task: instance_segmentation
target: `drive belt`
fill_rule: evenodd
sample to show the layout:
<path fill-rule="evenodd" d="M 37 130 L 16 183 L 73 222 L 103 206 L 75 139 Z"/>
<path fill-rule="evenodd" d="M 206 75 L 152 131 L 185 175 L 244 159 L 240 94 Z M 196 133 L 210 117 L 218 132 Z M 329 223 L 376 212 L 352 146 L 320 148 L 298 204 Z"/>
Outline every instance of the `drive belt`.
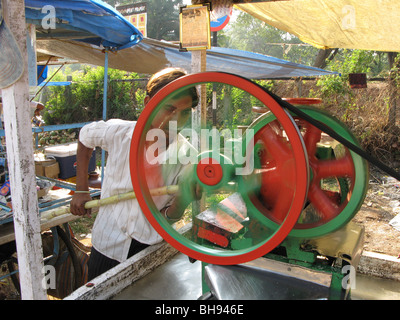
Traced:
<path fill-rule="evenodd" d="M 275 101 L 285 109 L 313 125 L 339 142 L 352 151 L 368 161 L 370 163 L 386 173 L 391 176 L 400 181 L 400 173 L 396 171 L 368 153 L 364 150 L 353 144 L 323 123 L 313 118 L 283 99 L 264 88 L 265 91 L 273 97 Z"/>

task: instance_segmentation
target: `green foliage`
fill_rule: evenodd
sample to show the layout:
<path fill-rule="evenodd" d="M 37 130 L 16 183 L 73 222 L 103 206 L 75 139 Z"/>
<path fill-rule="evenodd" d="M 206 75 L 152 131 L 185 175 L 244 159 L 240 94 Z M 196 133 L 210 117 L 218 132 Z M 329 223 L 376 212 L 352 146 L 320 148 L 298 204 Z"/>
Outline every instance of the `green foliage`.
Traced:
<path fill-rule="evenodd" d="M 329 70 L 338 72 L 341 75 L 326 76 L 317 81 L 317 84 L 320 88 L 323 97 L 326 97 L 334 95 L 351 95 L 352 92 L 348 84 L 350 73 L 365 73 L 369 76 L 378 76 L 385 73 L 387 70 L 383 53 L 379 52 L 362 50 L 349 50 L 345 49 L 340 51 L 333 61 L 328 62 L 327 69 Z"/>
<path fill-rule="evenodd" d="M 400 86 L 400 55 L 397 54 L 393 62 L 393 65 L 391 69 L 389 70 L 390 78 L 393 82 L 396 87 L 399 88 Z"/>
<path fill-rule="evenodd" d="M 252 109 L 255 106 L 263 107 L 264 105 L 257 99 L 243 90 L 233 86 L 217 84 L 213 88 L 213 84 L 208 83 L 207 86 L 207 109 L 209 110 L 207 123 L 212 123 L 212 90 L 215 89 L 217 102 L 217 121 L 216 125 L 218 129 L 228 129 L 233 130 L 240 126 L 250 125 L 257 115 Z M 261 86 L 270 90 L 274 88 L 274 81 L 259 80 L 254 81 Z"/>
<path fill-rule="evenodd" d="M 58 73 L 52 80 L 57 81 L 66 81 L 67 74 L 72 76 L 73 82 L 70 86 L 60 87 L 47 87 L 44 101 L 46 106 L 43 116 L 46 125 L 72 123 L 77 123 L 101 120 L 103 116 L 103 90 L 104 68 L 84 66 L 82 70 L 73 71 L 69 66 L 64 73 Z M 107 113 L 107 119 L 116 118 L 130 120 L 137 120 L 144 107 L 145 89 L 145 81 L 129 81 L 140 78 L 138 74 L 109 69 L 108 78 Z M 217 119 L 219 119 L 218 127 L 234 129 L 239 125 L 249 125 L 254 119 L 255 114 L 251 108 L 255 106 L 262 106 L 258 100 L 241 89 L 230 86 L 219 85 L 217 87 Z M 213 84 L 208 83 L 207 90 L 209 117 L 209 123 L 211 123 L 212 97 Z M 274 81 L 256 80 L 258 84 L 270 90 L 274 87 Z"/>
<path fill-rule="evenodd" d="M 164 40 L 173 41 L 179 40 L 179 6 L 182 5 L 182 0 L 165 0 L 161 1 L 157 0 L 148 0 L 148 15 L 147 13 L 148 19 L 147 27 L 148 33 L 148 37 L 159 40 L 163 39 Z"/>
<path fill-rule="evenodd" d="M 348 94 L 351 94 L 351 90 L 345 78 L 340 75 L 330 75 L 328 76 L 324 76 L 317 80 L 317 86 L 320 87 L 319 92 L 323 98 L 333 98 L 338 103 L 338 97 L 344 96 Z"/>
<path fill-rule="evenodd" d="M 42 114 L 47 125 L 55 124 L 74 123 L 101 120 L 103 115 L 104 68 L 100 67 L 94 68 L 85 66 L 82 72 L 78 71 L 72 72 L 73 82 L 70 86 L 60 87 L 48 87 L 46 95 L 47 101 L 45 101 L 46 111 Z M 138 79 L 139 75 L 135 73 L 127 73 L 119 70 L 109 69 L 108 75 L 107 110 L 107 118 L 117 118 L 129 120 L 136 120 L 143 108 L 143 102 L 145 94 L 142 82 L 129 80 Z M 61 72 L 52 79 L 55 81 L 65 81 L 67 76 Z"/>
<path fill-rule="evenodd" d="M 296 37 L 286 32 L 273 27 L 254 17 L 246 13 L 242 12 L 238 14 L 235 22 L 230 23 L 224 30 L 218 33 L 218 46 L 254 52 L 307 65 L 312 65 L 319 49 L 304 44 Z M 298 47 L 296 44 L 302 44 Z M 281 46 L 284 42 L 285 46 Z"/>
<path fill-rule="evenodd" d="M 336 103 L 340 103 L 340 98 L 345 96 L 349 98 L 354 94 L 348 83 L 349 81 L 349 73 L 364 73 L 369 74 L 375 58 L 375 54 L 373 51 L 357 50 L 343 50 L 337 58 L 329 62 L 327 68 L 332 71 L 338 72 L 340 75 L 332 75 L 321 77 L 317 82 L 317 86 L 320 87 L 320 92 L 323 98 L 333 98 Z M 344 107 L 348 107 L 348 103 L 344 103 Z"/>
<path fill-rule="evenodd" d="M 279 47 L 270 45 L 267 43 L 281 43 L 284 32 L 270 26 L 246 13 L 240 13 L 235 22 L 226 32 L 227 36 L 231 38 L 230 46 L 237 49 L 271 55 L 277 57 L 282 56 L 282 49 Z"/>
<path fill-rule="evenodd" d="M 369 73 L 371 70 L 371 65 L 374 59 L 374 51 L 358 50 L 344 50 L 342 55 L 343 57 L 342 59 L 334 61 L 332 64 L 332 70 L 340 72 L 344 74 L 355 73 Z"/>
<path fill-rule="evenodd" d="M 147 8 L 147 36 L 150 38 L 160 40 L 174 41 L 179 40 L 179 6 L 183 4 L 181 0 L 146 0 Z M 142 0 L 105 0 L 105 2 L 115 7 L 117 6 L 145 2 Z"/>
<path fill-rule="evenodd" d="M 387 79 L 389 73 L 397 86 L 398 82 L 396 75 L 399 61 L 394 61 L 392 69 L 389 71 L 387 53 L 359 50 L 340 50 L 333 60 L 328 63 L 327 69 L 339 72 L 341 76 L 325 76 L 316 81 L 317 89 L 312 89 L 308 92 L 310 97 L 318 97 L 323 99 L 323 104 L 320 106 L 343 122 L 358 139 L 364 149 L 378 158 L 384 158 L 392 161 L 392 155 L 396 155 L 399 149 L 399 133 L 398 126 L 390 122 L 390 107 L 392 107 L 394 95 L 397 94 L 392 85 L 379 81 L 368 81 L 368 88 L 358 89 L 351 89 L 349 83 L 349 73 L 366 73 L 369 78 L 378 77 Z"/>

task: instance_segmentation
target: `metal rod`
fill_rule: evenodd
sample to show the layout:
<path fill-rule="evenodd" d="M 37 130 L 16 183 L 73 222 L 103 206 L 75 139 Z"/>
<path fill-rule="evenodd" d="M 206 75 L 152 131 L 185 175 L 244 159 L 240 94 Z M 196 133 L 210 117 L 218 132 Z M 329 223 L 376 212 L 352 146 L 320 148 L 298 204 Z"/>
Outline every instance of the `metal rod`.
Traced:
<path fill-rule="evenodd" d="M 58 72 L 65 64 L 65 63 L 61 65 L 57 70 L 50 78 L 38 91 L 30 100 L 30 102 L 33 101 L 34 97 L 35 99 L 36 97 L 43 89 L 44 88 L 46 87 L 47 83 L 49 83 L 51 80 Z"/>
<path fill-rule="evenodd" d="M 107 117 L 107 100 L 108 80 L 108 52 L 109 51 L 105 50 L 105 59 L 104 76 L 104 80 L 103 99 L 103 120 L 106 121 Z M 102 149 L 101 158 L 101 184 L 103 181 L 104 177 L 105 157 L 105 151 L 106 150 Z"/>
<path fill-rule="evenodd" d="M 86 202 L 85 209 L 90 209 L 116 203 L 130 199 L 136 199 L 136 195 L 133 191 L 125 193 L 119 194 L 105 198 Z M 150 190 L 150 195 L 152 196 L 171 195 L 177 193 L 179 188 L 177 185 L 166 186 Z M 48 211 L 41 215 L 41 220 L 49 220 L 58 216 L 70 213 L 70 207 L 59 208 L 54 210 Z"/>

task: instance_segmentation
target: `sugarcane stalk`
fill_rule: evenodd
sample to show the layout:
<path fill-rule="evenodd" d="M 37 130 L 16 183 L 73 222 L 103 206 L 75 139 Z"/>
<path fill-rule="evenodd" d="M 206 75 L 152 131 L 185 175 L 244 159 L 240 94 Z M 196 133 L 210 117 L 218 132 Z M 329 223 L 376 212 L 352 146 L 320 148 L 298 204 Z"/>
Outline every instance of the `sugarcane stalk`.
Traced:
<path fill-rule="evenodd" d="M 119 194 L 105 198 L 101 199 L 92 200 L 85 203 L 85 209 L 90 209 L 103 206 L 105 205 L 112 204 L 131 199 L 136 199 L 136 194 L 132 191 L 125 193 Z M 171 186 L 166 186 L 150 190 L 150 195 L 153 196 L 171 195 L 177 193 L 179 187 L 176 185 L 169 185 Z M 42 213 L 41 220 L 48 220 L 62 215 L 71 213 L 70 211 L 70 207 L 65 207 L 59 208 Z"/>

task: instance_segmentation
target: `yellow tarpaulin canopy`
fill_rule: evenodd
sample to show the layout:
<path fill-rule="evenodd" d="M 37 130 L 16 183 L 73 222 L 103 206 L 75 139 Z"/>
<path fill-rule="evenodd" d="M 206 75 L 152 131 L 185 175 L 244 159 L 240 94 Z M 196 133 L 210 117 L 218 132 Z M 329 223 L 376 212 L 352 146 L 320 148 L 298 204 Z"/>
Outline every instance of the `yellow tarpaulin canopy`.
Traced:
<path fill-rule="evenodd" d="M 304 42 L 311 44 L 319 48 L 341 48 L 400 52 L 400 1 L 384 0 L 292 0 L 290 1 L 278 1 L 241 4 L 236 4 L 236 7 L 277 28 L 288 32 L 298 37 Z"/>

